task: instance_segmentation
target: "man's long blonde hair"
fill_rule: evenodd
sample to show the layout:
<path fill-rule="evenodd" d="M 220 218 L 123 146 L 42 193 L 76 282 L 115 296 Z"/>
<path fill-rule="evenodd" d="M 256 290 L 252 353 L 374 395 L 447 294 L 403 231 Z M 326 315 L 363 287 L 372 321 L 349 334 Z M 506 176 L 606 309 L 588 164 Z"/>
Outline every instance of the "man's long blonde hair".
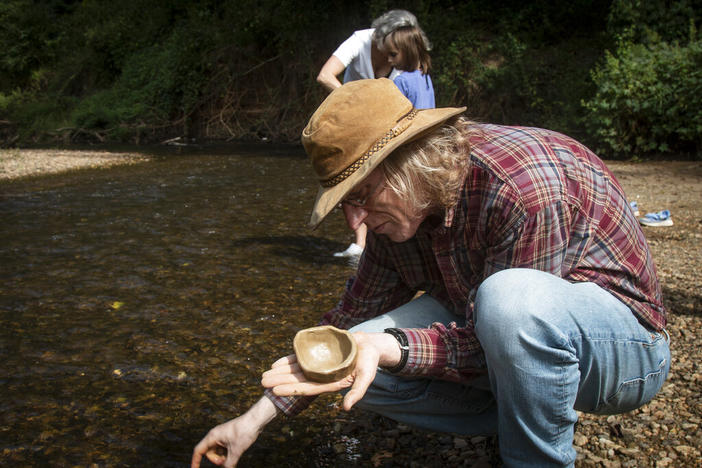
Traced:
<path fill-rule="evenodd" d="M 383 161 L 380 166 L 387 182 L 387 187 L 395 192 L 400 197 L 408 201 L 416 213 L 426 213 L 432 210 L 444 209 L 456 204 L 469 164 L 470 145 L 468 139 L 471 122 L 463 117 L 455 117 L 435 130 L 415 141 L 399 148 Z"/>

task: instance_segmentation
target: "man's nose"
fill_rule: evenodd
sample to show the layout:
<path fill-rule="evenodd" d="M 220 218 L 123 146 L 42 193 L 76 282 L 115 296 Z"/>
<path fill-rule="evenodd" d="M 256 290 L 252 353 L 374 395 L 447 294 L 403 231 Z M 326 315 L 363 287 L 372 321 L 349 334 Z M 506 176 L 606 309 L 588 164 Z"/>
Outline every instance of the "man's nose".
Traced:
<path fill-rule="evenodd" d="M 364 221 L 368 217 L 368 212 L 363 208 L 350 205 L 351 204 L 343 203 L 342 208 L 347 224 L 350 229 L 355 231 Z"/>

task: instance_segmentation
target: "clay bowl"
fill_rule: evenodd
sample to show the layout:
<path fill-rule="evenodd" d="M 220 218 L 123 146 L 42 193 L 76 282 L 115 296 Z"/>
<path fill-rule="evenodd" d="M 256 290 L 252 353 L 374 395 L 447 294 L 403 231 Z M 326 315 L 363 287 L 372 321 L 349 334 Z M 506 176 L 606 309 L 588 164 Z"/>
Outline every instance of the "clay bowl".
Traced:
<path fill-rule="evenodd" d="M 304 374 L 308 380 L 325 383 L 340 380 L 351 372 L 355 363 L 357 351 L 357 346 L 350 332 L 328 325 L 299 330 L 294 338 L 293 345 L 298 362 Z"/>

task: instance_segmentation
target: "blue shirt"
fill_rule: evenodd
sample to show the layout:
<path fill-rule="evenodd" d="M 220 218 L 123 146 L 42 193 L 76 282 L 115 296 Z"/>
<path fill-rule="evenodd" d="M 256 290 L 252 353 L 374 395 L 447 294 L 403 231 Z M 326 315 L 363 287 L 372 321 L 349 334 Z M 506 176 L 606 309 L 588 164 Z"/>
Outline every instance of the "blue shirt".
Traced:
<path fill-rule="evenodd" d="M 419 69 L 411 72 L 406 71 L 394 78 L 394 82 L 405 96 L 412 102 L 415 108 L 420 109 L 435 108 L 435 99 L 432 81 L 429 75 L 424 75 Z"/>

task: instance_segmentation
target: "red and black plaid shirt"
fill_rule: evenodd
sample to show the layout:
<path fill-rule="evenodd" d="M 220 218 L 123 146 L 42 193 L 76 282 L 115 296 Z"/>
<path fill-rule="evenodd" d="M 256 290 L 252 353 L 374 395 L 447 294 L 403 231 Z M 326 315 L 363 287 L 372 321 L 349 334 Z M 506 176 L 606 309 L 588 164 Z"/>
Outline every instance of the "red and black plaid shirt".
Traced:
<path fill-rule="evenodd" d="M 341 301 L 323 317 L 322 322 L 348 328 L 405 304 L 421 289 L 458 316 L 465 317 L 465 326 L 435 324 L 425 329 L 403 329 L 409 340 L 409 359 L 400 374 L 462 382 L 484 371 L 484 358 L 473 328 L 473 300 L 480 283 L 493 273 L 510 268 L 531 268 L 548 272 L 572 282 L 592 282 L 607 290 L 628 306 L 641 322 L 652 329 L 660 330 L 666 325 L 666 315 L 652 257 L 642 231 L 617 180 L 600 159 L 584 146 L 567 136 L 543 129 L 476 124 L 471 131 L 470 166 L 458 202 L 439 220 L 426 219 L 414 238 L 402 243 L 394 243 L 385 237 L 370 233 L 356 276 L 349 281 Z M 308 404 L 309 399 L 273 399 L 286 414 L 295 414 Z"/>

